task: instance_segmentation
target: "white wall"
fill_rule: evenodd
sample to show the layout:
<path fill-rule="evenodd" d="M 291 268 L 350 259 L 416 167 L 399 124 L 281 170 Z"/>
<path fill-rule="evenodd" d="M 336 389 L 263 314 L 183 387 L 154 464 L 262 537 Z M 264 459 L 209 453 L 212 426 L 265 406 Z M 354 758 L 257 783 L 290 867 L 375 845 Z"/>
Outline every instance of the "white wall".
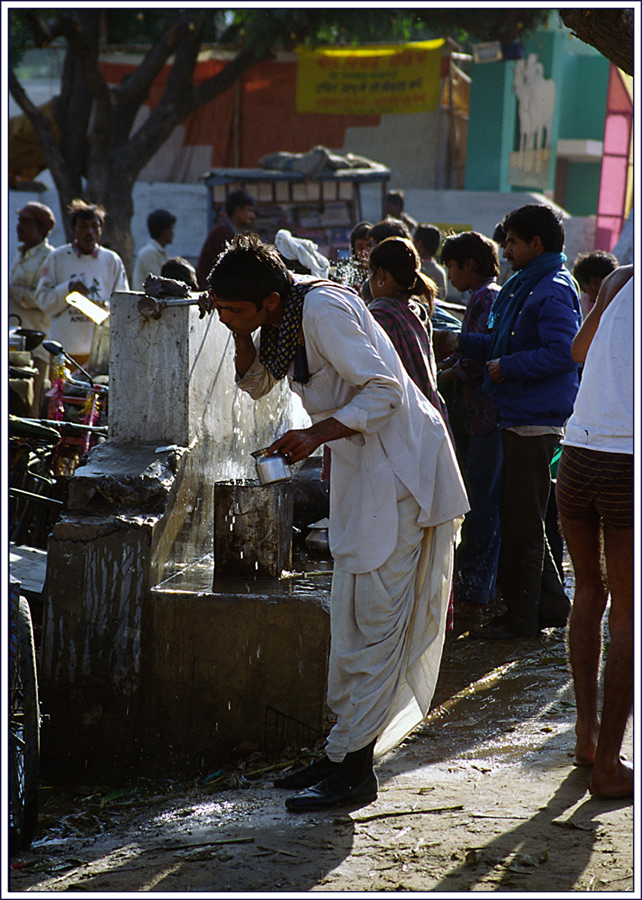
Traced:
<path fill-rule="evenodd" d="M 349 152 L 368 157 L 391 170 L 390 186 L 395 189 L 412 188 L 435 184 L 439 143 L 442 138 L 440 128 L 440 111 L 438 107 L 434 112 L 387 115 L 382 115 L 378 126 L 347 127 L 345 134 L 344 146 L 338 152 Z"/>

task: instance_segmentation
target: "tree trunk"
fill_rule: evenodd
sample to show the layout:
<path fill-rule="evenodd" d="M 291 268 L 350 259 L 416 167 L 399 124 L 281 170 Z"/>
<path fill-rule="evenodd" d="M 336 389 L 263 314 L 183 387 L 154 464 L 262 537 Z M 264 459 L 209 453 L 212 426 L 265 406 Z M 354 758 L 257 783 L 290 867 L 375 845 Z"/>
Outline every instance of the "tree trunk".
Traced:
<path fill-rule="evenodd" d="M 628 75 L 634 75 L 633 9 L 609 8 L 590 9 L 560 9 L 560 16 L 565 25 L 580 39 L 594 47 L 603 55 Z"/>
<path fill-rule="evenodd" d="M 81 187 L 80 176 L 86 174 L 87 160 L 87 139 L 93 102 L 91 91 L 83 68 L 73 54 L 68 52 L 65 56 L 61 81 L 61 91 L 55 102 L 55 115 L 62 135 L 61 150 L 67 169 L 76 176 L 78 194 Z M 78 10 L 78 16 L 87 35 L 88 41 L 97 47 L 98 43 L 98 18 L 86 10 Z"/>
<path fill-rule="evenodd" d="M 101 243 L 118 254 L 124 263 L 129 279 L 131 279 L 134 242 L 131 232 L 131 221 L 133 214 L 133 188 L 138 170 L 131 172 L 118 165 L 113 164 L 108 166 L 102 165 L 102 171 L 93 170 L 89 172 L 85 193 L 87 197 L 100 198 L 98 202 L 105 207 L 107 213 Z"/>

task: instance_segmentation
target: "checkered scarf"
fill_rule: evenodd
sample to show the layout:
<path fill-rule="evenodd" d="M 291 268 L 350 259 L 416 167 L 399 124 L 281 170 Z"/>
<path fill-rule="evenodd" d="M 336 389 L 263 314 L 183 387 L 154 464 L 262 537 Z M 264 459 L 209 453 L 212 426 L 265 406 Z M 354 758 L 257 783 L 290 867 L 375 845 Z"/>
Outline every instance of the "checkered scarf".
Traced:
<path fill-rule="evenodd" d="M 307 383 L 309 376 L 302 329 L 302 314 L 305 295 L 312 289 L 325 285 L 337 286 L 333 281 L 321 280 L 295 282 L 285 300 L 282 321 L 278 326 L 268 325 L 262 326 L 260 334 L 259 360 L 275 378 L 280 379 L 285 376 L 293 360 L 295 365 L 294 380 L 303 383 Z"/>

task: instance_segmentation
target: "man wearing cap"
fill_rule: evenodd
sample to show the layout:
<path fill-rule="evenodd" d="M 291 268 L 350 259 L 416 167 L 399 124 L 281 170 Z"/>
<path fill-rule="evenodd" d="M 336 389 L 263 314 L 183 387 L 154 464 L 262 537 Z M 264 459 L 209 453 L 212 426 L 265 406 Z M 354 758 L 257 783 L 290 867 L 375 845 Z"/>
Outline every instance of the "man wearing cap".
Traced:
<path fill-rule="evenodd" d="M 197 278 L 200 289 L 204 290 L 208 287 L 207 278 L 215 262 L 228 244 L 237 233 L 249 230 L 256 217 L 254 198 L 245 189 L 240 189 L 229 194 L 225 204 L 226 220 L 214 226 L 209 233 L 202 248 L 196 268 Z"/>
<path fill-rule="evenodd" d="M 55 223 L 54 214 L 48 206 L 38 202 L 30 202 L 18 211 L 17 234 L 20 243 L 10 269 L 9 298 L 9 313 L 19 315 L 21 327 L 48 333 L 50 323 L 49 316 L 40 307 L 36 301 L 36 290 L 44 261 L 53 248 L 47 238 Z M 34 367 L 39 371 L 34 380 L 34 395 L 30 413 L 34 416 L 40 416 L 42 386 L 48 372 L 49 354 L 39 346 L 32 352 Z"/>
<path fill-rule="evenodd" d="M 168 211 L 163 209 L 157 209 L 150 213 L 147 219 L 147 225 L 151 240 L 142 248 L 136 259 L 132 281 L 132 290 L 143 290 L 144 282 L 148 274 L 160 275 L 162 266 L 169 259 L 166 246 L 172 242 L 174 235 L 174 226 L 176 222 L 176 217 Z"/>
<path fill-rule="evenodd" d="M 77 197 L 69 206 L 74 241 L 52 251 L 44 262 L 37 290 L 38 303 L 51 317 L 49 337 L 61 343 L 65 350 L 82 366 L 88 361 L 94 332 L 94 322 L 82 312 L 68 304 L 65 298 L 75 291 L 107 309 L 114 291 L 128 291 L 129 285 L 124 265 L 117 253 L 99 245 L 106 213 L 102 206 L 88 203 Z"/>

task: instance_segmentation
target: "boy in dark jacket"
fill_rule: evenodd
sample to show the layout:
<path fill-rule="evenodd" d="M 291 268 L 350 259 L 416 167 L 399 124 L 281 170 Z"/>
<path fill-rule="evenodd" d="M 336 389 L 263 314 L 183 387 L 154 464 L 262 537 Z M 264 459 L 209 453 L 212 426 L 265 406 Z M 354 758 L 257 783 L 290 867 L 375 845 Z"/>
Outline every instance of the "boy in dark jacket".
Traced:
<path fill-rule="evenodd" d="M 565 626 L 570 606 L 545 536 L 544 520 L 551 486 L 550 459 L 571 413 L 578 387 L 577 368 L 569 349 L 581 322 L 579 298 L 563 252 L 564 230 L 560 215 L 547 205 L 526 205 L 508 214 L 503 222 L 506 238 L 502 254 L 516 273 L 507 281 L 494 302 L 488 322 L 490 334 L 449 335 L 440 339 L 452 344 L 466 356 L 484 361 L 486 370 L 484 387 L 497 404 L 504 457 L 500 506 L 501 538 L 498 579 L 507 612 L 475 633 L 488 639 L 535 636 L 540 628 Z"/>

